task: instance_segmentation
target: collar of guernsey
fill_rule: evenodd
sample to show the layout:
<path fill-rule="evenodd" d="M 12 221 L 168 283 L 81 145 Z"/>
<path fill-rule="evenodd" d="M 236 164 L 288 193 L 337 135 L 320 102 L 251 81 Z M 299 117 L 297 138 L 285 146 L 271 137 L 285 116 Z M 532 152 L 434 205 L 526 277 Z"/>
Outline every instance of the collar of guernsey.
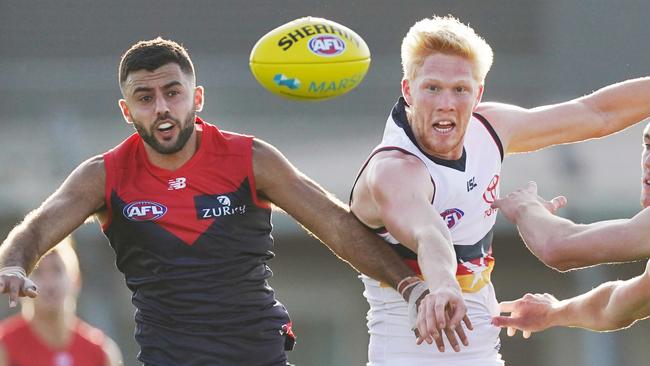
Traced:
<path fill-rule="evenodd" d="M 495 263 L 492 254 L 493 227 L 496 219 L 496 210 L 489 207 L 499 195 L 499 184 L 501 164 L 503 157 L 502 145 L 496 133 L 488 121 L 481 114 L 474 113 L 469 122 L 465 136 L 462 157 L 457 160 L 445 160 L 429 155 L 418 145 L 407 119 L 406 110 L 408 106 L 403 98 L 399 98 L 388 118 L 381 143 L 372 152 L 370 158 L 380 151 L 398 150 L 416 157 L 422 161 L 429 172 L 434 189 L 432 204 L 445 222 L 451 234 L 457 259 L 457 279 L 464 292 L 477 292 L 490 282 L 490 276 Z M 374 230 L 396 250 L 417 273 L 421 273 L 417 261 L 417 255 L 403 246 L 383 227 Z"/>

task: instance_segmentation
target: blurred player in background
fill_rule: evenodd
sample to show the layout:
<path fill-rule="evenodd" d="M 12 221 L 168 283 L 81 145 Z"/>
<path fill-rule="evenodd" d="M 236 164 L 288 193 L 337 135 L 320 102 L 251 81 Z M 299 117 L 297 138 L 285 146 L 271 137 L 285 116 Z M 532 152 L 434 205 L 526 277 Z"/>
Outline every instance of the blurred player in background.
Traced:
<path fill-rule="evenodd" d="M 565 197 L 557 197 L 548 202 L 537 195 L 537 185 L 532 181 L 527 187 L 508 194 L 505 198 L 495 201 L 494 206 L 499 208 L 505 217 L 517 225 L 523 239 L 530 250 L 547 265 L 562 271 L 591 266 L 596 264 L 650 259 L 650 180 L 650 124 L 647 124 L 643 136 L 641 203 L 643 210 L 631 219 L 610 220 L 584 225 L 553 215 L 552 212 L 566 203 Z M 615 330 L 627 327 L 636 321 L 650 316 L 650 261 L 648 261 L 644 273 L 631 279 L 607 282 L 582 295 L 561 301 L 549 294 L 527 294 L 518 300 L 501 302 L 501 311 L 511 314 L 494 318 L 494 324 L 503 327 L 508 327 L 508 335 L 512 336 L 520 329 L 526 339 L 534 332 L 538 332 L 554 326 L 577 327 L 600 331 Z"/>
<path fill-rule="evenodd" d="M 0 366 L 108 366 L 123 365 L 120 351 L 114 341 L 76 316 L 76 306 L 81 284 L 81 280 L 78 260 L 73 248 L 71 237 L 67 237 L 63 241 L 41 259 L 38 266 L 32 273 L 31 277 L 39 287 L 39 295 L 36 299 L 21 298 L 21 313 L 4 320 L 0 324 Z"/>
<path fill-rule="evenodd" d="M 507 154 L 534 151 L 548 146 L 605 136 L 621 130 L 650 116 L 650 78 L 631 80 L 606 87 L 587 96 L 561 103 L 529 109 L 507 104 L 481 103 L 485 79 L 493 61 L 493 53 L 489 45 L 468 26 L 449 16 L 425 19 L 413 25 L 403 40 L 401 49 L 403 70 L 402 95 L 389 113 L 382 141 L 373 151 L 357 177 L 351 196 L 351 209 L 360 220 L 379 235 L 417 271 L 425 278 L 429 288 L 419 307 L 417 326 L 420 335 L 418 342 L 436 343 L 437 348 L 416 346 L 406 319 L 409 309 L 398 293 L 375 280 L 364 275 L 365 295 L 370 305 L 368 324 L 370 336 L 369 365 L 503 365 L 499 351 L 499 329 L 490 323 L 499 310 L 490 276 L 493 269 L 492 238 L 497 209 L 490 206 L 498 198 L 502 160 Z M 461 348 L 453 339 L 453 332 L 461 329 L 462 316 L 454 310 L 466 308 L 474 330 L 468 334 L 469 347 Z M 450 346 L 458 353 L 442 353 Z"/>
<path fill-rule="evenodd" d="M 89 159 L 76 168 L 58 190 L 11 232 L 0 248 L 0 288 L 14 301 L 19 296 L 36 296 L 36 291 L 25 278 L 40 256 L 90 217 L 96 216 L 116 253 L 116 265 L 125 276 L 127 285 L 133 292 L 132 301 L 135 306 L 136 338 L 141 350 L 138 357 L 146 365 L 287 365 L 286 351 L 293 347 L 292 323 L 284 306 L 276 300 L 267 280 L 272 274 L 266 262 L 272 258 L 271 213 L 274 204 L 292 216 L 338 255 L 363 273 L 401 289 L 407 298 L 411 287 L 397 285 L 414 273 L 389 247 L 356 220 L 346 207 L 299 171 L 274 147 L 256 138 L 220 130 L 196 116 L 204 104 L 204 89 L 196 84 L 193 64 L 186 50 L 177 43 L 159 38 L 134 44 L 122 57 L 119 69 L 119 83 L 123 98 L 118 102 L 123 118 L 138 131 L 109 152 Z"/>

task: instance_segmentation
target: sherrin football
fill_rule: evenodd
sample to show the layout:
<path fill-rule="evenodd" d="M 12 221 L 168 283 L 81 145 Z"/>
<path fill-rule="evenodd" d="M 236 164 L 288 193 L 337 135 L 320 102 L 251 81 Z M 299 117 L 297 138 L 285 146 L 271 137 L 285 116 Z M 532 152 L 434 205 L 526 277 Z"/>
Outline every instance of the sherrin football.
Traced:
<path fill-rule="evenodd" d="M 272 30 L 257 41 L 250 54 L 250 68 L 257 81 L 268 90 L 283 97 L 296 100 L 323 100 L 345 94 L 360 84 L 367 72 L 371 61 L 369 49 L 364 40 L 352 30 L 335 22 L 321 18 L 305 17 L 290 22 Z"/>

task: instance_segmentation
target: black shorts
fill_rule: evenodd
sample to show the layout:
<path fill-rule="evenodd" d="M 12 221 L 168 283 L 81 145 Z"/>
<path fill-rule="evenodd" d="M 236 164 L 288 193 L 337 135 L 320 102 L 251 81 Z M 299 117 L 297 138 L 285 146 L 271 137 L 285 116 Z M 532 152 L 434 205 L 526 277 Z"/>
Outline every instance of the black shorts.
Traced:
<path fill-rule="evenodd" d="M 230 366 L 235 365 L 258 366 L 288 366 L 287 357 L 285 350 L 285 335 L 277 329 L 259 330 L 243 334 L 239 332 L 236 334 L 218 331 L 187 331 L 172 329 L 140 323 L 137 327 L 135 337 L 141 348 L 138 358 L 146 366 Z"/>

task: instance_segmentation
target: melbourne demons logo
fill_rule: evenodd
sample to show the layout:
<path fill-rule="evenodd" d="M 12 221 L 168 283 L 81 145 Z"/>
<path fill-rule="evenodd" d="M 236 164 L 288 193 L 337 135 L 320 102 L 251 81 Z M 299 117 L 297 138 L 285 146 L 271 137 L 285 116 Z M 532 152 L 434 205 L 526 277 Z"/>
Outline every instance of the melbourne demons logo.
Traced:
<path fill-rule="evenodd" d="M 456 225 L 461 219 L 464 215 L 463 211 L 457 208 L 451 208 L 453 209 L 448 209 L 444 211 L 440 214 L 443 219 L 446 223 L 449 229 L 450 229 Z"/>
<path fill-rule="evenodd" d="M 167 207 L 161 204 L 155 202 L 149 201 L 137 201 L 129 204 L 124 207 L 123 211 L 123 215 L 128 219 L 134 221 L 153 221 L 158 219 L 165 215 L 167 211 Z"/>
<path fill-rule="evenodd" d="M 333 35 L 319 35 L 321 36 L 316 36 L 311 39 L 308 44 L 310 51 L 319 56 L 335 56 L 340 54 L 344 51 L 346 46 L 344 41 L 338 37 Z"/>
<path fill-rule="evenodd" d="M 499 174 L 495 175 L 494 176 L 483 194 L 483 198 L 486 203 L 491 204 L 498 198 L 498 190 Z"/>

